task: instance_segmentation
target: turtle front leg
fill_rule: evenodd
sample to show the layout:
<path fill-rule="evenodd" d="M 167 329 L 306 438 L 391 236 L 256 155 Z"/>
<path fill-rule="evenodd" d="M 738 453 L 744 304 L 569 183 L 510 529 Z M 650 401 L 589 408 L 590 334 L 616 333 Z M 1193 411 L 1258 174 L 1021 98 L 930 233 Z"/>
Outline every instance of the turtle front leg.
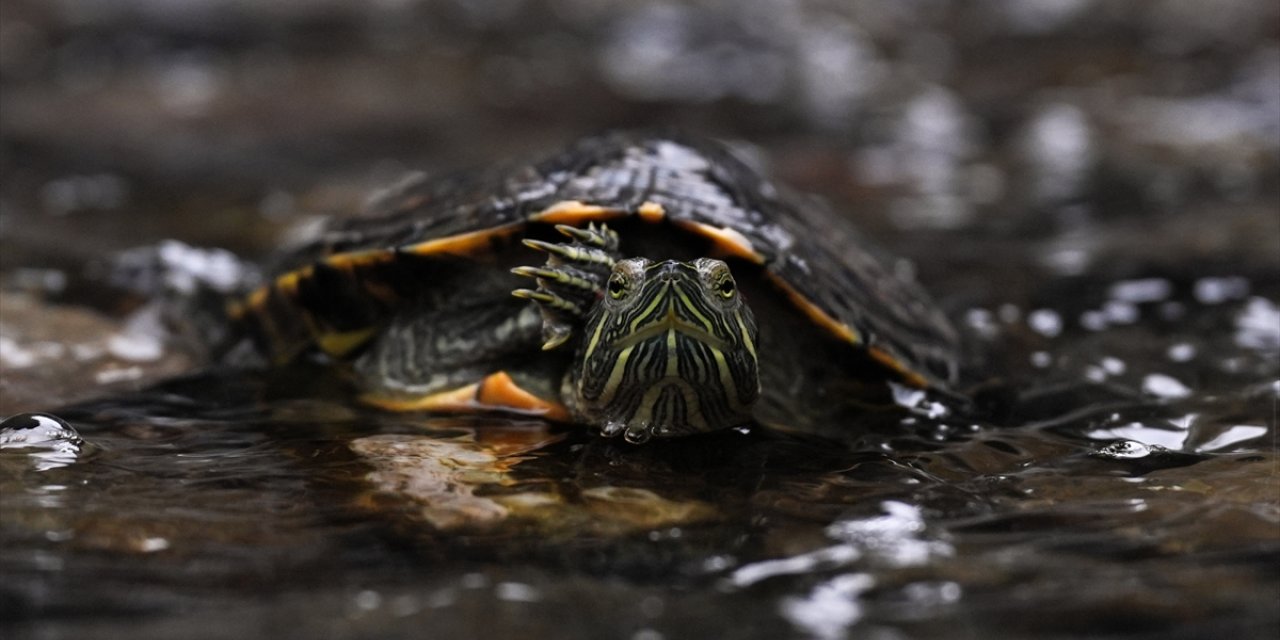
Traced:
<path fill-rule="evenodd" d="M 533 300 L 538 303 L 543 320 L 542 333 L 544 351 L 553 349 L 564 343 L 572 336 L 574 329 L 582 324 L 588 312 L 603 295 L 605 284 L 615 263 L 619 259 L 617 234 L 606 226 L 590 224 L 586 229 L 557 224 L 556 229 L 568 237 L 569 241 L 553 243 L 530 239 L 523 241 L 526 245 L 549 254 L 543 267 L 524 266 L 511 269 L 514 274 L 536 279 L 537 289 L 517 289 L 512 292 L 515 297 Z"/>

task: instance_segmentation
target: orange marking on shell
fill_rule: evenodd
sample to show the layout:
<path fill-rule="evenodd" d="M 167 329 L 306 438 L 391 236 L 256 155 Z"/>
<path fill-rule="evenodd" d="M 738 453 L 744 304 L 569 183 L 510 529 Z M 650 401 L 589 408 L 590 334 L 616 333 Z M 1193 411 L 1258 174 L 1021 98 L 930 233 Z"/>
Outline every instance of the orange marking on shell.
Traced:
<path fill-rule="evenodd" d="M 481 407 L 504 409 L 538 415 L 547 419 L 557 421 L 569 421 L 569 411 L 559 403 L 547 401 L 519 387 L 504 370 L 485 377 L 475 398 Z"/>
<path fill-rule="evenodd" d="M 458 255 L 472 253 L 489 247 L 493 239 L 508 236 L 519 230 L 522 224 L 516 223 L 495 228 L 476 231 L 426 241 L 404 247 L 401 251 L 417 255 L 424 256 L 446 253 Z"/>
<path fill-rule="evenodd" d="M 372 249 L 363 251 L 339 253 L 326 257 L 323 261 L 332 267 L 344 270 L 349 270 L 357 267 L 388 262 L 395 257 L 394 251 L 387 249 Z"/>
<path fill-rule="evenodd" d="M 712 240 L 715 249 L 722 256 L 731 256 L 745 259 L 756 264 L 762 264 L 766 261 L 763 256 L 755 251 L 749 239 L 741 233 L 731 228 L 716 227 L 711 225 L 694 221 L 684 220 L 676 222 L 680 226 Z"/>
<path fill-rule="evenodd" d="M 372 280 L 365 280 L 362 284 L 363 288 L 374 298 L 382 302 L 389 304 L 394 303 L 400 300 L 400 296 L 393 287 L 385 283 Z"/>
<path fill-rule="evenodd" d="M 768 277 L 774 285 L 785 295 L 794 306 L 813 322 L 817 324 L 834 336 L 843 341 L 856 345 L 862 342 L 861 338 L 857 331 L 846 324 L 839 321 L 811 302 L 788 284 L 780 279 L 776 274 L 768 273 Z"/>
<path fill-rule="evenodd" d="M 880 363 L 902 375 L 905 382 L 915 387 L 924 388 L 929 386 L 928 381 L 921 375 L 907 368 L 901 361 L 885 351 L 877 347 L 870 347 L 868 350 L 869 355 Z"/>
<path fill-rule="evenodd" d="M 271 285 L 264 285 L 251 292 L 246 298 L 245 305 L 242 305 L 247 309 L 258 309 L 263 307 L 270 292 Z"/>
<path fill-rule="evenodd" d="M 637 213 L 640 218 L 646 222 L 651 223 L 657 223 L 663 220 L 666 214 L 665 210 L 661 204 L 655 203 L 650 201 L 646 201 L 637 209 Z"/>
<path fill-rule="evenodd" d="M 559 403 L 545 400 L 519 387 L 505 371 L 499 371 L 484 378 L 481 382 L 415 398 L 390 397 L 368 394 L 360 398 L 366 403 L 386 410 L 401 411 L 474 412 L 480 410 L 499 410 L 539 416 L 550 420 L 564 422 L 569 421 L 570 416 L 566 407 Z"/>
<path fill-rule="evenodd" d="M 386 410 L 403 412 L 416 411 L 431 411 L 452 412 L 474 410 L 476 406 L 475 398 L 482 383 L 474 383 L 462 387 L 418 397 L 409 398 L 381 396 L 374 394 L 368 394 L 361 396 L 361 400 L 366 403 Z"/>
<path fill-rule="evenodd" d="M 590 205 L 577 201 L 560 201 L 531 216 L 531 220 L 544 223 L 577 225 L 583 222 L 598 221 L 620 217 L 626 215 L 625 211 L 594 205 Z"/>

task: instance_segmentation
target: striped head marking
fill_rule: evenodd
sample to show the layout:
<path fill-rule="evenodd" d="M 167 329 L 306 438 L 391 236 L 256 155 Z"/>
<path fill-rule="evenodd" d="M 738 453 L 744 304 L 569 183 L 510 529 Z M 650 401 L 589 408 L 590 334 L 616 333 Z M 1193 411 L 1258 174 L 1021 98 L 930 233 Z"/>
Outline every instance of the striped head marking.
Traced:
<path fill-rule="evenodd" d="M 740 293 L 726 263 L 705 257 L 691 262 L 668 261 L 656 262 L 637 257 L 615 263 L 599 302 L 588 313 L 578 360 L 569 382 L 579 411 L 609 436 L 624 434 L 628 442 L 642 442 L 651 437 L 678 436 L 736 426 L 750 421 L 751 407 L 760 394 L 756 348 L 759 333 L 753 316 Z"/>

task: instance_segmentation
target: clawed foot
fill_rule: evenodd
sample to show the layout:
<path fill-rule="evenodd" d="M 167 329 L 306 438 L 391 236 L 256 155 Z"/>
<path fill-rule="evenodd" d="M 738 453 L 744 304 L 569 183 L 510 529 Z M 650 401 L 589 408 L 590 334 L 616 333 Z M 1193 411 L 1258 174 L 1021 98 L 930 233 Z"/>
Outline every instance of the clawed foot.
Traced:
<path fill-rule="evenodd" d="M 606 437 L 615 437 L 621 434 L 628 443 L 635 444 L 642 444 L 652 438 L 654 434 L 654 430 L 650 424 L 646 423 L 637 423 L 629 425 L 619 421 L 606 423 L 601 429 L 602 435 Z"/>
<path fill-rule="evenodd" d="M 526 245 L 549 254 L 547 261 L 543 267 L 523 266 L 512 269 L 513 274 L 536 279 L 537 289 L 517 289 L 511 293 L 516 297 L 533 300 L 538 303 L 543 317 L 543 350 L 551 350 L 566 342 L 591 308 L 603 293 L 604 284 L 618 256 L 618 235 L 606 226 L 590 224 L 586 229 L 557 224 L 556 229 L 570 239 L 566 242 L 552 243 L 530 239 L 524 241 Z"/>

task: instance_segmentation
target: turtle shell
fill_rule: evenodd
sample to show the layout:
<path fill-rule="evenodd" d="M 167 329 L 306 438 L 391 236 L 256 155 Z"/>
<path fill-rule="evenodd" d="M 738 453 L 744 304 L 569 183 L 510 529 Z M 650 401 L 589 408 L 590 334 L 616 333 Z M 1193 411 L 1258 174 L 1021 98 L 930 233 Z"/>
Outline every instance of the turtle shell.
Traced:
<path fill-rule="evenodd" d="M 231 313 L 274 361 L 286 361 L 313 348 L 347 359 L 375 338 L 391 317 L 407 306 L 451 305 L 476 282 L 501 282 L 508 291 L 520 283 L 500 265 L 513 261 L 536 262 L 535 255 L 518 241 L 527 237 L 550 236 L 553 225 L 604 222 L 619 231 L 624 254 L 654 259 L 708 256 L 729 260 L 738 278 L 755 284 L 749 298 L 758 317 L 791 316 L 763 346 L 782 370 L 791 370 L 814 358 L 794 341 L 798 327 L 863 357 L 853 367 L 918 386 L 945 388 L 955 380 L 959 346 L 954 329 L 917 284 L 900 278 L 850 224 L 814 199 L 797 196 L 773 185 L 717 142 L 683 136 L 618 133 L 588 138 L 542 160 L 505 169 L 439 179 L 415 175 L 379 196 L 360 215 L 335 220 L 313 241 L 281 257 L 273 279 L 234 306 Z M 807 386 L 839 372 L 825 371 L 803 378 Z"/>

